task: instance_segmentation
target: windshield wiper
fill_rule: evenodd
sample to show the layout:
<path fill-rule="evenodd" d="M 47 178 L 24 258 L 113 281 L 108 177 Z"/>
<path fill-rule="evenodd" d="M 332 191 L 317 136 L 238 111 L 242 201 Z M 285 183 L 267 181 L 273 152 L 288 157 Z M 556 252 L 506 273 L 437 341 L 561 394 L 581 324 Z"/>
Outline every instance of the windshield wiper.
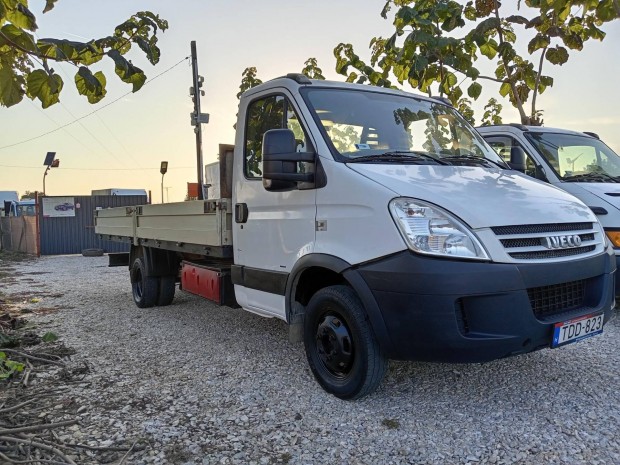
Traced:
<path fill-rule="evenodd" d="M 388 151 L 381 154 L 373 155 L 368 155 L 352 158 L 347 161 L 347 163 L 365 162 L 401 162 L 405 161 L 410 162 L 430 161 L 436 164 L 446 165 L 449 164 L 432 156 L 421 152 L 405 151 Z"/>
<path fill-rule="evenodd" d="M 473 161 L 477 162 L 481 164 L 485 164 L 487 165 L 492 164 L 497 166 L 503 169 L 506 169 L 506 167 L 500 163 L 490 159 L 484 157 L 480 157 L 472 155 L 452 155 L 443 157 L 444 160 L 448 159 L 449 160 L 454 160 Z"/>
<path fill-rule="evenodd" d="M 573 175 L 563 177 L 562 180 L 571 182 L 574 181 L 609 182 L 615 183 L 620 182 L 617 177 L 614 177 L 606 173 L 585 173 L 581 174 Z"/>

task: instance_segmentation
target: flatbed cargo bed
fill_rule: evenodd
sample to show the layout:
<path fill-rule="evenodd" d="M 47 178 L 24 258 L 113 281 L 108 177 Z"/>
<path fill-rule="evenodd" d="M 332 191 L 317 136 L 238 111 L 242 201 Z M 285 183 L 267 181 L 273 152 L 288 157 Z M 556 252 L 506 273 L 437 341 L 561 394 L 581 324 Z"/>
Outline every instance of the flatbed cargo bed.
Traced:
<path fill-rule="evenodd" d="M 150 205 L 144 205 L 96 210 L 95 215 L 95 231 L 102 239 L 164 249 L 218 257 L 232 257 L 232 214 L 231 199 L 212 199 Z"/>

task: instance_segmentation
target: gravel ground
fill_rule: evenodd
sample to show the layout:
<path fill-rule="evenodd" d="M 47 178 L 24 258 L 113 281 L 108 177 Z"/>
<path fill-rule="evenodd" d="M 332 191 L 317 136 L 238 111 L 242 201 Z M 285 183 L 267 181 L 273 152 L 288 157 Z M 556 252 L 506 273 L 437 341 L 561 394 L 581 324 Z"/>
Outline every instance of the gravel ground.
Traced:
<path fill-rule="evenodd" d="M 107 268 L 107 257 L 62 256 L 44 258 L 14 265 L 23 275 L 4 290 L 8 293 L 45 291 L 39 302 L 24 304 L 36 311 L 57 307 L 57 311 L 32 317 L 43 329 L 59 333 L 65 344 L 78 350 L 71 363 L 78 367 L 87 361 L 92 371 L 71 388 L 82 419 L 65 434 L 90 445 L 114 445 L 145 441 L 149 446 L 128 456 L 127 463 L 184 464 L 383 464 L 620 464 L 620 318 L 608 323 L 602 336 L 556 350 L 547 350 L 486 364 L 459 365 L 393 362 L 381 387 L 372 395 L 356 402 L 344 402 L 322 391 L 308 368 L 302 344 L 289 344 L 285 322 L 218 306 L 180 291 L 170 307 L 141 310 L 134 306 L 126 268 Z"/>

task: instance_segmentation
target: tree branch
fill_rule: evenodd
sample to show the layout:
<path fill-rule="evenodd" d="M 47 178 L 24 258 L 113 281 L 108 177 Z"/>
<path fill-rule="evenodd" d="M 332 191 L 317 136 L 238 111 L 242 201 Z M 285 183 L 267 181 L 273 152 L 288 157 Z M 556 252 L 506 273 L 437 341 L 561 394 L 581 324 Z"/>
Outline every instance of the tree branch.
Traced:
<path fill-rule="evenodd" d="M 22 433 L 33 432 L 52 429 L 66 426 L 70 426 L 78 423 L 78 420 L 70 420 L 68 421 L 36 425 L 32 425 L 15 428 L 4 429 L 0 429 L 0 435 Z"/>
<path fill-rule="evenodd" d="M 532 101 L 531 108 L 531 120 L 534 121 L 536 114 L 536 103 L 542 70 L 544 62 L 545 52 L 546 54 L 547 47 L 544 47 L 541 54 L 538 71 L 535 82 L 535 87 L 533 91 Z"/>
<path fill-rule="evenodd" d="M 515 102 L 523 123 L 527 123 L 527 116 L 524 110 L 522 102 L 518 94 L 516 86 L 512 78 L 512 73 L 509 67 L 502 57 L 502 62 L 508 79 L 507 80 L 510 84 L 513 95 Z M 499 4 L 498 0 L 494 0 L 494 6 L 495 16 L 499 22 L 499 26 L 497 27 L 498 35 L 500 40 L 500 44 L 504 43 L 504 39 L 503 32 L 501 28 L 501 19 L 499 15 Z"/>
<path fill-rule="evenodd" d="M 9 442 L 20 444 L 29 445 L 55 454 L 60 457 L 68 463 L 72 465 L 78 465 L 67 456 L 61 451 L 56 448 L 42 443 L 29 440 L 16 438 L 8 436 L 0 436 L 0 441 Z"/>
<path fill-rule="evenodd" d="M 37 357 L 15 350 L 3 348 L 2 352 L 15 354 L 16 355 L 21 356 L 28 359 L 45 363 L 53 364 L 59 366 L 63 367 L 67 366 L 64 363 L 42 358 Z"/>

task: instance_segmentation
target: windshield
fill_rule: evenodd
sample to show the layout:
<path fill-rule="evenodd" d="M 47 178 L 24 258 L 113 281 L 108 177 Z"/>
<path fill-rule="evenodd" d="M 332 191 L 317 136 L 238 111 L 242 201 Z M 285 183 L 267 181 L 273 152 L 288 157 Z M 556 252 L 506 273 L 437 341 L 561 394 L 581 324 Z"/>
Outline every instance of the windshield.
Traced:
<path fill-rule="evenodd" d="M 375 156 L 377 161 L 402 161 L 405 157 L 384 156 L 396 154 L 417 156 L 416 163 L 433 163 L 433 158 L 445 163 L 475 165 L 487 164 L 496 167 L 508 168 L 499 156 L 488 146 L 477 132 L 451 107 L 442 103 L 400 95 L 360 90 L 306 88 L 305 95 L 308 104 L 322 124 L 325 134 L 332 144 L 335 151 L 347 161 L 372 161 Z"/>
<path fill-rule="evenodd" d="M 539 132 L 526 132 L 526 136 L 536 149 L 541 153 L 548 164 L 563 181 L 597 182 L 615 182 L 620 175 L 620 157 L 600 140 L 586 135 Z"/>

